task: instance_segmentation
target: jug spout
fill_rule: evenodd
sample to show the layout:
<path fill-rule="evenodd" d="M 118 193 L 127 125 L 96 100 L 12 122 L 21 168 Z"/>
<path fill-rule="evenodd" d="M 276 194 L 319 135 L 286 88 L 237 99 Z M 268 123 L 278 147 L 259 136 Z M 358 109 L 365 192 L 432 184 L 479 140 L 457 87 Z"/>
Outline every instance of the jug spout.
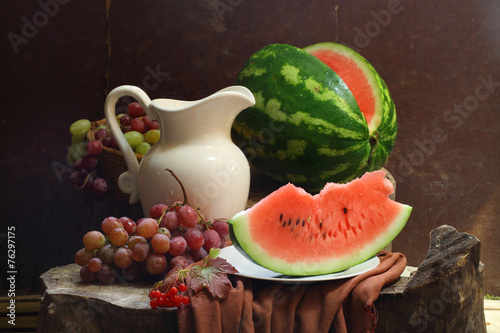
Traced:
<path fill-rule="evenodd" d="M 227 93 L 234 96 L 233 100 L 234 104 L 234 109 L 239 109 L 240 111 L 251 106 L 255 105 L 255 99 L 251 91 L 247 88 L 243 86 L 235 85 L 236 86 L 231 86 L 218 91 L 214 94 L 223 94 Z"/>
<path fill-rule="evenodd" d="M 224 116 L 231 124 L 239 113 L 245 109 L 254 105 L 255 104 L 255 100 L 254 96 L 250 90 L 243 86 L 235 85 L 220 90 L 206 98 L 209 99 L 213 99 L 222 110 L 220 111 L 224 112 Z"/>

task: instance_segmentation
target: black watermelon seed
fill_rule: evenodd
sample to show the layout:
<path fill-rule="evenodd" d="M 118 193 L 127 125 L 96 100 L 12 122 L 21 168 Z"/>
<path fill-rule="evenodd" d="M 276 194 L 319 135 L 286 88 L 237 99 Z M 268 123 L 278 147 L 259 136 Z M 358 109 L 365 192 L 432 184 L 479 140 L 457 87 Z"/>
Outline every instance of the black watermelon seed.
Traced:
<path fill-rule="evenodd" d="M 290 225 L 292 221 L 290 218 L 288 221 L 288 225 Z"/>
<path fill-rule="evenodd" d="M 302 226 L 305 226 L 305 220 L 302 220 Z"/>
<path fill-rule="evenodd" d="M 319 227 L 321 230 L 322 226 L 322 222 L 320 222 Z"/>
<path fill-rule="evenodd" d="M 326 233 L 323 233 L 323 239 L 327 238 L 326 237 Z"/>
<path fill-rule="evenodd" d="M 280 214 L 280 216 L 279 220 L 282 221 L 283 218 L 283 214 Z"/>
<path fill-rule="evenodd" d="M 282 226 L 283 227 L 285 227 L 286 223 L 286 221 L 283 221 Z"/>
<path fill-rule="evenodd" d="M 296 221 L 296 225 L 298 225 L 300 223 L 300 219 L 297 219 Z"/>
<path fill-rule="evenodd" d="M 345 215 L 346 213 L 347 215 L 347 209 L 345 206 L 343 210 Z"/>

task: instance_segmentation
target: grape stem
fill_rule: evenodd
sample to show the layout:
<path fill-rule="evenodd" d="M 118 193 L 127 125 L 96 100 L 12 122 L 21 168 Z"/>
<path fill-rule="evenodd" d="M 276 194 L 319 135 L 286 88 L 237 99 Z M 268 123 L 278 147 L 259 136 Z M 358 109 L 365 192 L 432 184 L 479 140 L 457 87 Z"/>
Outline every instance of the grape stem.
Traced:
<path fill-rule="evenodd" d="M 187 193 L 186 192 L 184 187 L 182 183 L 172 170 L 167 168 L 165 170 L 170 172 L 173 177 L 174 177 L 181 187 L 183 194 L 184 199 L 182 204 L 185 205 L 188 203 Z"/>
<path fill-rule="evenodd" d="M 177 176 L 174 172 L 174 171 L 167 168 L 167 169 L 164 170 L 170 172 L 170 173 L 180 185 L 182 190 L 182 195 L 184 196 L 184 200 L 180 206 L 184 206 L 187 205 L 193 207 L 189 204 L 188 200 L 186 190 L 182 184 L 181 180 Z M 199 208 L 194 210 L 198 216 L 199 219 L 204 223 L 205 223 L 205 221 L 204 217 L 199 213 Z M 162 213 L 164 213 L 168 210 L 164 210 L 166 211 Z M 158 220 L 161 221 L 161 218 Z"/>
<path fill-rule="evenodd" d="M 77 189 L 81 190 L 81 189 L 85 188 L 86 184 L 88 181 L 90 176 L 93 175 L 94 177 L 96 176 L 92 173 L 88 173 L 85 179 L 85 180 L 81 186 L 74 185 Z"/>
<path fill-rule="evenodd" d="M 182 283 L 189 284 L 188 279 L 187 280 L 190 270 L 193 265 L 188 265 L 190 266 L 183 269 L 173 269 L 160 281 L 155 283 L 152 290 L 158 290 L 161 292 L 165 292 L 169 290 L 174 286 L 177 287 Z"/>

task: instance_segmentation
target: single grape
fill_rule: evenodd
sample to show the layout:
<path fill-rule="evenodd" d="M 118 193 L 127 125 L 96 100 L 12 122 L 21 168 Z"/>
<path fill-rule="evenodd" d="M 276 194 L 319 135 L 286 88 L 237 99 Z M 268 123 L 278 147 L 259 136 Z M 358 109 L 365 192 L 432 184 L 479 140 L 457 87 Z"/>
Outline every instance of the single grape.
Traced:
<path fill-rule="evenodd" d="M 94 251 L 85 247 L 76 252 L 75 257 L 75 263 L 79 265 L 79 266 L 83 266 L 87 264 L 88 264 L 89 260 L 95 257 Z"/>
<path fill-rule="evenodd" d="M 149 131 L 144 134 L 144 137 L 147 142 L 151 144 L 154 144 L 158 142 L 160 137 L 160 130 L 156 129 L 150 129 Z"/>
<path fill-rule="evenodd" d="M 131 116 L 127 114 L 123 114 L 122 116 L 121 114 L 120 120 L 119 118 L 121 126 L 126 126 L 131 125 L 132 119 L 132 117 Z"/>
<path fill-rule="evenodd" d="M 103 138 L 102 139 L 103 146 L 108 147 L 115 147 L 116 145 L 116 144 L 113 139 L 113 138 L 108 136 Z"/>
<path fill-rule="evenodd" d="M 203 233 L 204 237 L 204 243 L 203 248 L 208 252 L 209 252 L 211 248 L 220 248 L 220 236 L 215 230 L 211 229 L 207 230 Z"/>
<path fill-rule="evenodd" d="M 94 156 L 98 155 L 102 152 L 103 146 L 102 142 L 94 139 L 89 142 L 88 143 L 86 148 L 89 155 L 93 155 Z"/>
<path fill-rule="evenodd" d="M 127 247 L 121 247 L 116 250 L 116 251 L 113 258 L 114 259 L 114 263 L 117 267 L 121 268 L 125 268 L 131 265 L 133 260 L 132 253 L 132 251 Z"/>
<path fill-rule="evenodd" d="M 212 229 L 216 231 L 221 237 L 227 237 L 229 234 L 229 225 L 227 221 L 226 220 L 216 219 L 212 225 Z"/>
<path fill-rule="evenodd" d="M 186 253 L 185 253 L 180 256 L 184 257 L 187 261 L 189 265 L 190 264 L 194 263 L 194 260 L 190 254 Z"/>
<path fill-rule="evenodd" d="M 154 219 L 150 218 L 146 218 L 137 226 L 136 233 L 136 234 L 142 236 L 147 239 L 148 239 L 154 236 L 158 231 L 159 227 L 158 222 Z"/>
<path fill-rule="evenodd" d="M 166 258 L 163 254 L 155 253 L 157 252 L 152 252 L 147 256 L 146 261 L 146 268 L 149 273 L 153 275 L 162 274 L 160 273 L 164 272 L 167 266 L 167 262 Z"/>
<path fill-rule="evenodd" d="M 190 249 L 189 253 L 191 257 L 192 257 L 194 261 L 198 261 L 203 259 L 207 256 L 208 252 L 202 247 L 201 248 L 194 250 L 195 249 Z"/>
<path fill-rule="evenodd" d="M 76 144 L 81 142 L 85 140 L 86 138 L 86 134 L 84 133 L 85 134 L 72 135 L 71 142 L 71 144 Z"/>
<path fill-rule="evenodd" d="M 101 140 L 108 136 L 109 134 L 108 130 L 105 128 L 101 128 L 96 131 L 94 136 L 96 140 Z"/>
<path fill-rule="evenodd" d="M 124 134 L 125 137 L 127 141 L 132 148 L 134 148 L 144 141 L 144 136 L 140 133 L 136 131 L 132 131 L 132 130 L 125 133 Z"/>
<path fill-rule="evenodd" d="M 170 246 L 170 240 L 168 236 L 159 232 L 152 237 L 151 241 L 151 245 L 154 251 L 161 254 L 165 253 L 169 250 Z"/>
<path fill-rule="evenodd" d="M 101 223 L 101 229 L 102 229 L 104 233 L 109 235 L 113 229 L 120 228 L 124 229 L 124 226 L 122 222 L 117 218 L 112 216 L 107 216 Z"/>
<path fill-rule="evenodd" d="M 191 249 L 198 249 L 202 247 L 204 243 L 204 237 L 203 233 L 199 230 L 194 228 L 190 228 L 185 232 L 184 237 L 186 239 L 187 245 Z"/>
<path fill-rule="evenodd" d="M 137 262 L 141 262 L 145 260 L 150 252 L 150 248 L 149 244 L 145 243 L 137 243 L 132 250 L 132 258 Z"/>
<path fill-rule="evenodd" d="M 180 223 L 186 227 L 190 228 L 195 227 L 198 223 L 198 215 L 194 209 L 190 206 L 188 205 L 183 205 L 179 210 L 177 214 L 178 214 L 179 223 Z"/>
<path fill-rule="evenodd" d="M 80 276 L 81 280 L 85 283 L 89 283 L 93 282 L 96 278 L 96 273 L 90 270 L 88 266 L 89 265 L 85 265 L 80 268 Z"/>
<path fill-rule="evenodd" d="M 109 236 L 110 243 L 118 247 L 120 247 L 128 243 L 129 236 L 128 232 L 124 229 L 118 228 L 112 230 Z"/>
<path fill-rule="evenodd" d="M 90 259 L 88 263 L 88 268 L 93 272 L 98 272 L 102 267 L 102 262 L 100 258 L 95 257 L 91 259 Z"/>
<path fill-rule="evenodd" d="M 84 168 L 88 170 L 92 170 L 96 167 L 98 162 L 97 157 L 90 155 L 86 155 L 82 157 L 82 164 Z"/>
<path fill-rule="evenodd" d="M 117 249 L 117 247 L 111 244 L 106 244 L 98 250 L 97 256 L 101 261 L 104 264 L 112 264 L 114 255 Z"/>
<path fill-rule="evenodd" d="M 170 269 L 182 269 L 186 268 L 189 264 L 187 259 L 181 255 L 173 257 L 170 261 Z"/>
<path fill-rule="evenodd" d="M 170 248 L 168 252 L 173 256 L 179 256 L 183 254 L 186 250 L 187 246 L 187 243 L 185 239 L 181 236 L 175 236 L 177 237 L 173 237 L 170 241 Z"/>
<path fill-rule="evenodd" d="M 178 220 L 178 216 L 176 212 L 174 211 L 167 211 L 163 216 L 160 221 L 160 227 L 162 227 L 166 228 L 172 232 L 173 231 L 177 228 L 179 223 Z"/>
<path fill-rule="evenodd" d="M 101 195 L 106 193 L 108 189 L 108 184 L 105 179 L 101 178 L 96 178 L 93 185 L 93 189 L 96 194 Z"/>
<path fill-rule="evenodd" d="M 133 235 L 136 229 L 136 224 L 131 218 L 127 217 L 122 217 L 118 220 L 123 223 L 123 227 L 127 232 L 131 237 Z"/>
<path fill-rule="evenodd" d="M 153 129 L 159 129 L 159 123 L 157 121 L 153 120 L 153 122 L 152 120 L 149 126 L 148 126 L 150 130 Z"/>
<path fill-rule="evenodd" d="M 171 233 L 168 229 L 164 227 L 160 227 L 158 231 L 159 234 L 163 234 L 167 235 L 170 240 L 172 237 Z"/>
<path fill-rule="evenodd" d="M 149 127 L 150 124 L 152 120 L 149 116 L 145 115 L 142 118 L 146 126 Z"/>
<path fill-rule="evenodd" d="M 219 248 L 221 248 L 221 249 L 225 247 L 226 247 L 227 242 L 226 239 L 227 238 L 221 237 L 220 238 L 220 244 Z"/>
<path fill-rule="evenodd" d="M 90 231 L 85 234 L 83 238 L 83 242 L 85 247 L 91 250 L 95 250 L 101 248 L 105 243 L 105 237 L 101 232 L 97 231 Z"/>
<path fill-rule="evenodd" d="M 87 143 L 87 141 L 81 141 L 81 142 L 73 144 L 69 147 L 67 155 L 67 159 L 70 163 L 74 163 L 76 160 L 81 158 L 87 153 L 86 149 Z"/>
<path fill-rule="evenodd" d="M 131 129 L 132 131 L 136 131 L 140 133 L 145 133 L 146 126 L 142 118 L 133 118 L 131 122 Z"/>
<path fill-rule="evenodd" d="M 129 104 L 127 109 L 128 113 L 131 117 L 141 117 L 146 115 L 146 113 L 144 109 L 140 103 L 138 102 L 133 102 Z"/>
<path fill-rule="evenodd" d="M 84 180 L 81 176 L 79 171 L 78 170 L 74 170 L 76 171 L 71 172 L 70 177 L 69 175 L 70 183 L 77 187 L 79 187 L 83 186 Z"/>
<path fill-rule="evenodd" d="M 69 130 L 72 135 L 86 134 L 89 129 L 90 131 L 91 126 L 91 122 L 87 119 L 81 119 L 76 121 L 71 124 Z"/>
<path fill-rule="evenodd" d="M 116 277 L 116 273 L 113 267 L 110 265 L 103 264 L 100 271 L 99 270 L 96 274 L 98 281 L 104 284 L 111 284 L 115 281 Z"/>
<path fill-rule="evenodd" d="M 77 171 L 83 168 L 83 161 L 81 157 L 80 159 L 78 159 L 74 162 L 72 166 L 75 171 Z"/>
<path fill-rule="evenodd" d="M 143 244 L 147 244 L 147 240 L 143 237 L 138 235 L 133 235 L 129 240 L 127 245 L 132 251 L 136 245 L 141 243 Z"/>
<path fill-rule="evenodd" d="M 134 149 L 136 153 L 144 155 L 145 154 L 151 149 L 151 145 L 147 142 L 144 141 L 144 142 L 139 143 Z"/>
<path fill-rule="evenodd" d="M 157 204 L 152 207 L 151 208 L 149 212 L 150 217 L 154 219 L 159 219 L 163 213 L 163 212 L 169 207 L 165 204 L 159 203 L 161 204 Z"/>

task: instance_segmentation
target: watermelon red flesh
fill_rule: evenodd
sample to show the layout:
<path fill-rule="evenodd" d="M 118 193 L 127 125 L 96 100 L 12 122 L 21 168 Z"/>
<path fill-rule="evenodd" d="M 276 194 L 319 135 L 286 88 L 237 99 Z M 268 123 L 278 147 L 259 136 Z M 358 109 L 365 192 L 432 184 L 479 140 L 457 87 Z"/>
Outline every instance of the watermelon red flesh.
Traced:
<path fill-rule="evenodd" d="M 411 212 L 412 207 L 393 201 L 387 197 L 393 190 L 392 183 L 385 176 L 384 170 L 369 173 L 346 184 L 328 183 L 320 193 L 313 196 L 290 183 L 278 189 L 249 209 L 236 215 L 230 222 L 231 238 L 236 247 L 250 259 L 267 268 L 283 274 L 292 275 L 317 275 L 341 271 L 369 259 L 394 239 L 404 226 Z"/>
<path fill-rule="evenodd" d="M 349 88 L 356 100 L 361 111 L 365 117 L 367 122 L 370 134 L 374 133 L 380 125 L 383 119 L 389 117 L 391 113 L 394 113 L 394 106 L 385 83 L 368 61 L 352 49 L 337 43 L 325 42 L 312 45 L 303 49 L 316 57 L 327 65 L 339 75 Z"/>
<path fill-rule="evenodd" d="M 370 129 L 379 125 L 374 123 L 373 123 L 375 115 L 375 96 L 371 86 L 365 74 L 351 58 L 338 52 L 334 52 L 330 50 L 319 49 L 311 52 L 311 53 L 327 65 L 339 75 L 350 89 L 353 95 L 356 100 L 361 111 L 364 115 Z M 376 120 L 380 121 L 380 117 Z"/>

